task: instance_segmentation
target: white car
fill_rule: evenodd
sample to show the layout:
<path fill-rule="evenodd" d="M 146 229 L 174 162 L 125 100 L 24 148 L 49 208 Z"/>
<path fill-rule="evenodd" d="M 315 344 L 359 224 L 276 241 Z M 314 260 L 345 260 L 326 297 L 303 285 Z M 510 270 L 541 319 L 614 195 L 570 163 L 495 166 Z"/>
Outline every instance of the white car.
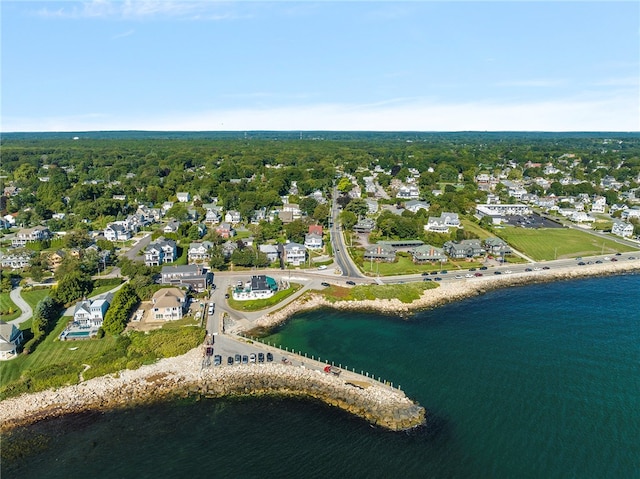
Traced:
<path fill-rule="evenodd" d="M 464 276 L 467 278 L 473 278 L 474 276 L 473 274 L 469 273 L 468 273 Z"/>
<path fill-rule="evenodd" d="M 539 271 L 543 268 L 538 267 L 534 267 L 533 270 L 535 271 Z"/>
<path fill-rule="evenodd" d="M 320 270 L 326 270 L 327 268 L 327 266 L 325 265 L 321 265 L 320 267 L 319 265 L 317 269 Z"/>
<path fill-rule="evenodd" d="M 508 270 L 504 271 L 504 274 L 511 274 L 512 272 L 511 270 Z"/>

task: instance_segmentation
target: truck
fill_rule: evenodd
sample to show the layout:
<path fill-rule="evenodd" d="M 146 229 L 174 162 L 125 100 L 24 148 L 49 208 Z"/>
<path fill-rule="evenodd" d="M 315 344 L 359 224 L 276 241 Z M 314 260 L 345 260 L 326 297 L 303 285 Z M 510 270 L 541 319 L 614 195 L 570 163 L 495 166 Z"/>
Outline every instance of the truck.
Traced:
<path fill-rule="evenodd" d="M 341 370 L 340 369 L 336 367 L 331 365 L 328 365 L 324 367 L 324 372 L 338 376 L 341 374 Z"/>

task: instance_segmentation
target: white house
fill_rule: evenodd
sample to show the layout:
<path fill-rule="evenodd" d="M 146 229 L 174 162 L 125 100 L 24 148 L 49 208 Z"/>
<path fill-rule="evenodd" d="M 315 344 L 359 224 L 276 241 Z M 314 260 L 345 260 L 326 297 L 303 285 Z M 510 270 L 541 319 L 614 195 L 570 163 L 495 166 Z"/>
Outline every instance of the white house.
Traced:
<path fill-rule="evenodd" d="M 42 240 L 50 239 L 52 235 L 48 228 L 41 226 L 37 226 L 32 228 L 21 229 L 17 232 L 12 240 L 12 246 L 17 247 L 22 247 L 29 243 Z"/>
<path fill-rule="evenodd" d="M 627 238 L 631 237 L 633 234 L 634 228 L 633 224 L 618 220 L 614 220 L 613 223 L 611 232 L 615 235 Z"/>
<path fill-rule="evenodd" d="M 323 245 L 323 240 L 322 236 L 315 233 L 309 233 L 305 235 L 304 245 L 307 249 L 311 249 L 313 250 L 317 249 L 321 249 Z"/>
<path fill-rule="evenodd" d="M 177 193 L 176 194 L 177 200 L 182 203 L 186 203 L 190 201 L 191 199 L 190 193 L 188 192 L 179 192 Z"/>
<path fill-rule="evenodd" d="M 175 240 L 160 239 L 157 241 L 149 244 L 145 250 L 145 264 L 148 266 L 156 266 L 168 263 L 173 263 L 177 258 L 177 246 Z"/>
<path fill-rule="evenodd" d="M 264 254 L 265 254 L 267 258 L 271 263 L 278 260 L 279 256 L 279 252 L 277 246 L 273 245 L 263 244 L 264 245 L 259 245 L 259 251 Z"/>
<path fill-rule="evenodd" d="M 405 209 L 414 213 L 416 213 L 421 209 L 425 209 L 423 210 L 428 211 L 430 207 L 430 204 L 426 202 L 422 201 L 414 200 L 410 200 L 405 203 Z"/>
<path fill-rule="evenodd" d="M 131 239 L 132 236 L 130 231 L 120 222 L 116 222 L 112 223 L 109 223 L 104 230 L 103 233 L 106 239 L 113 242 L 118 241 L 125 241 Z"/>
<path fill-rule="evenodd" d="M 240 223 L 241 219 L 241 213 L 235 210 L 229 210 L 225 213 L 224 220 L 226 222 L 232 224 L 236 224 Z"/>
<path fill-rule="evenodd" d="M 263 275 L 251 276 L 251 280 L 245 284 L 239 283 L 239 285 L 233 289 L 232 294 L 233 298 L 240 301 L 249 300 L 264 299 L 272 297 L 278 290 L 277 282 L 273 278 Z"/>
<path fill-rule="evenodd" d="M 201 242 L 192 242 L 189 247 L 188 252 L 188 263 L 190 264 L 203 262 L 207 262 L 210 258 L 210 251 L 213 246 L 213 243 L 209 241 L 203 241 Z"/>
<path fill-rule="evenodd" d="M 443 212 L 440 217 L 429 217 L 427 224 L 424 226 L 424 230 L 432 232 L 445 233 L 449 231 L 449 228 L 454 227 L 458 228 L 461 227 L 461 224 L 457 213 Z"/>
<path fill-rule="evenodd" d="M 306 258 L 306 251 L 304 245 L 295 242 L 291 242 L 283 245 L 280 245 L 281 249 L 281 256 L 286 264 L 290 264 L 295 266 L 299 266 L 305 262 Z"/>
<path fill-rule="evenodd" d="M 6 360 L 16 357 L 18 348 L 22 343 L 24 339 L 22 331 L 13 324 L 4 321 L 0 321 L 0 360 Z"/>

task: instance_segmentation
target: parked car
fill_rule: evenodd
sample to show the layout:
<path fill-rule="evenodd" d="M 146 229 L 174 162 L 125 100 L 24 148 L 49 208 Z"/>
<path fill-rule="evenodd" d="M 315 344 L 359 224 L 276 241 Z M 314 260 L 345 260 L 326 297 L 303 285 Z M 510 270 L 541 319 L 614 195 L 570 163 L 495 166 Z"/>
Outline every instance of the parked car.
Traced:
<path fill-rule="evenodd" d="M 248 355 L 243 355 L 242 358 L 242 362 L 243 364 L 247 364 L 249 362 L 249 358 Z"/>
<path fill-rule="evenodd" d="M 469 271 L 476 271 L 476 268 L 469 268 Z"/>
<path fill-rule="evenodd" d="M 474 276 L 479 277 L 483 276 L 483 274 L 478 272 L 474 274 Z"/>
<path fill-rule="evenodd" d="M 229 365 L 233 365 L 234 363 L 234 358 L 231 356 L 229 356 L 227 360 L 227 364 Z"/>
<path fill-rule="evenodd" d="M 424 272 L 423 271 L 422 276 L 427 276 L 431 273 L 427 272 Z"/>
<path fill-rule="evenodd" d="M 268 352 L 266 356 L 267 362 L 272 362 L 273 360 L 273 354 L 269 352 Z"/>
<path fill-rule="evenodd" d="M 249 356 L 249 362 L 254 363 L 256 362 L 256 355 L 255 353 L 251 353 Z"/>
<path fill-rule="evenodd" d="M 322 281 L 321 286 L 325 287 L 329 287 L 330 285 L 330 284 L 326 282 L 323 282 Z"/>
<path fill-rule="evenodd" d="M 448 271 L 447 270 L 443 270 L 439 273 L 442 274 L 448 274 Z"/>
<path fill-rule="evenodd" d="M 463 276 L 461 275 L 457 275 L 456 274 L 455 279 L 463 279 Z"/>
<path fill-rule="evenodd" d="M 235 358 L 235 363 L 240 364 L 242 362 L 242 358 L 240 354 L 235 354 L 234 360 Z"/>
<path fill-rule="evenodd" d="M 346 284 L 353 286 L 357 285 L 356 284 L 354 281 L 350 280 L 346 281 Z"/>
<path fill-rule="evenodd" d="M 425 281 L 432 281 L 432 279 L 428 277 L 426 277 L 422 280 Z"/>
<path fill-rule="evenodd" d="M 544 265 L 543 270 L 548 270 L 551 268 L 549 266 L 545 266 Z"/>
<path fill-rule="evenodd" d="M 442 281 L 442 278 L 441 277 L 437 277 L 433 279 L 436 281 Z"/>
<path fill-rule="evenodd" d="M 216 366 L 220 366 L 222 363 L 222 356 L 220 355 L 215 355 L 214 358 L 214 365 Z"/>
<path fill-rule="evenodd" d="M 319 265 L 317 269 L 320 270 L 326 270 L 327 268 L 327 266 L 325 265 L 321 265 L 320 267 Z"/>
<path fill-rule="evenodd" d="M 533 270 L 530 268 L 525 268 L 524 272 L 525 271 L 526 272 L 530 272 Z"/>
<path fill-rule="evenodd" d="M 494 275 L 500 275 L 503 273 L 500 271 L 494 271 Z"/>
<path fill-rule="evenodd" d="M 262 363 L 265 362 L 265 357 L 264 353 L 258 353 L 258 362 Z"/>
<path fill-rule="evenodd" d="M 485 266 L 483 266 L 478 269 L 482 270 L 486 270 L 489 268 Z"/>
<path fill-rule="evenodd" d="M 225 295 L 225 299 L 229 299 L 230 297 L 229 293 L 226 293 Z"/>

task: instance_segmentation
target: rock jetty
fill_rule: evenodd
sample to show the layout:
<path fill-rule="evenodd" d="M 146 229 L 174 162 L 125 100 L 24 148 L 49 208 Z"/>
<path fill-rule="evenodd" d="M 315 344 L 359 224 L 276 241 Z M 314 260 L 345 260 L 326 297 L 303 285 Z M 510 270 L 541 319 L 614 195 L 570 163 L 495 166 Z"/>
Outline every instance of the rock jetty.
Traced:
<path fill-rule="evenodd" d="M 117 374 L 96 378 L 74 385 L 52 390 L 23 395 L 2 401 L 0 409 L 0 432 L 49 418 L 88 410 L 99 411 L 136 406 L 178 397 L 207 397 L 211 398 L 238 395 L 277 395 L 295 397 L 315 398 L 331 406 L 340 408 L 383 428 L 394 431 L 410 429 L 422 425 L 425 420 L 425 410 L 406 397 L 401 391 L 378 384 L 368 384 L 364 387 L 346 377 L 338 377 L 315 370 L 277 364 L 266 364 L 200 369 L 202 350 L 197 348 L 179 357 L 163 359 L 152 365 L 147 365 L 135 370 L 124 370 Z"/>

